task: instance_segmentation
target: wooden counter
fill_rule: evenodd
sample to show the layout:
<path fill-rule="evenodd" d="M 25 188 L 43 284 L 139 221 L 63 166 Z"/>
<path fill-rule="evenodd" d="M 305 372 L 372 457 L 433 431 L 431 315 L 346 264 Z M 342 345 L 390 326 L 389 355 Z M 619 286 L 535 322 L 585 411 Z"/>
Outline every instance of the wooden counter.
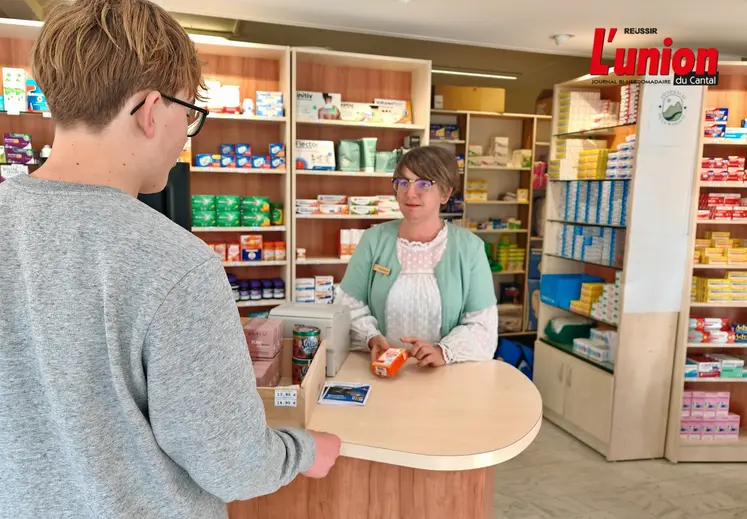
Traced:
<path fill-rule="evenodd" d="M 542 403 L 538 392 L 530 380 L 513 367 L 498 361 L 459 364 L 435 369 L 418 369 L 413 359 L 392 379 L 378 379 L 371 374 L 368 355 L 353 353 L 334 381 L 371 383 L 372 389 L 366 407 L 318 406 L 309 424 L 309 429 L 337 434 L 342 440 L 341 457 L 327 478 L 316 480 L 300 477 L 270 496 L 229 504 L 230 519 L 441 519 L 477 519 L 493 517 L 493 467 L 520 454 L 536 438 L 541 422 Z"/>

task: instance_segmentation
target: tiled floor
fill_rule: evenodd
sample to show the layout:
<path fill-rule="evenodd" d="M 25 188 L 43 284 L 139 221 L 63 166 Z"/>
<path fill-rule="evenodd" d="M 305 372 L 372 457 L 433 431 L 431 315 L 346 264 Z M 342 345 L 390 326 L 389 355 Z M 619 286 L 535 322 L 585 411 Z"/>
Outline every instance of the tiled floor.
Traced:
<path fill-rule="evenodd" d="M 650 519 L 654 518 L 671 519 L 747 519 L 747 464 L 672 464 L 664 460 L 608 463 L 594 451 L 545 420 L 536 441 L 523 453 L 516 458 L 498 466 L 496 478 L 496 519 Z"/>

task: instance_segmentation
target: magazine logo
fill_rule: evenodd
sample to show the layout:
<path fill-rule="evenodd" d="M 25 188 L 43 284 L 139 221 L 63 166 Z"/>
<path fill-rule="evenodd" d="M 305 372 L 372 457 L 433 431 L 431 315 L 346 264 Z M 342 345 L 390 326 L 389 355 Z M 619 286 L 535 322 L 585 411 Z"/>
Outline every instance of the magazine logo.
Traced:
<path fill-rule="evenodd" d="M 685 102 L 685 96 L 681 92 L 674 90 L 668 90 L 662 94 L 660 103 L 658 107 L 660 120 L 665 124 L 672 126 L 680 124 L 683 121 L 686 109 Z"/>
<path fill-rule="evenodd" d="M 665 37 L 662 42 L 662 48 L 615 48 L 614 71 L 616 76 L 660 76 L 665 77 L 674 74 L 674 85 L 714 86 L 718 84 L 718 50 L 714 48 L 699 48 L 694 51 L 688 48 L 671 49 L 673 42 L 673 38 Z M 590 75 L 609 75 L 611 66 L 602 63 L 605 45 L 613 42 L 618 31 L 615 27 L 608 30 L 596 27 L 594 34 Z M 624 28 L 624 34 L 657 34 L 657 28 Z"/>

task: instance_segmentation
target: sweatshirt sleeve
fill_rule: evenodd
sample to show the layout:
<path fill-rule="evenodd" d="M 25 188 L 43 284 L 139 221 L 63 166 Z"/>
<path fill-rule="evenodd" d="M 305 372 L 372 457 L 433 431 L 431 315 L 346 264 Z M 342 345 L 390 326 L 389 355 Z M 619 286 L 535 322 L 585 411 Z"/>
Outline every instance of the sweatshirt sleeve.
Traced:
<path fill-rule="evenodd" d="M 147 379 L 149 420 L 155 437 L 163 451 L 188 473 L 193 480 L 205 490 L 226 502 L 249 499 L 271 493 L 292 481 L 298 473 L 308 470 L 314 461 L 315 445 L 313 438 L 304 431 L 292 429 L 273 429 L 267 426 L 263 403 L 256 389 L 256 380 L 237 308 L 223 268 L 217 258 L 207 261 L 186 274 L 172 289 L 156 313 L 145 339 L 143 358 Z"/>

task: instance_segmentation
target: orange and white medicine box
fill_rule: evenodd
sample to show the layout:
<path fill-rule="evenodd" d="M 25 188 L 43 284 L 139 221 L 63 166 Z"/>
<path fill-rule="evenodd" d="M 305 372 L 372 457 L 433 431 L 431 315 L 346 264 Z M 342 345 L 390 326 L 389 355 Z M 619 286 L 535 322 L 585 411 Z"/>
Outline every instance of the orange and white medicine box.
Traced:
<path fill-rule="evenodd" d="M 372 363 L 372 370 L 375 375 L 382 377 L 393 377 L 404 364 L 405 364 L 409 357 L 407 350 L 403 348 L 390 348 L 380 355 L 378 359 Z"/>

